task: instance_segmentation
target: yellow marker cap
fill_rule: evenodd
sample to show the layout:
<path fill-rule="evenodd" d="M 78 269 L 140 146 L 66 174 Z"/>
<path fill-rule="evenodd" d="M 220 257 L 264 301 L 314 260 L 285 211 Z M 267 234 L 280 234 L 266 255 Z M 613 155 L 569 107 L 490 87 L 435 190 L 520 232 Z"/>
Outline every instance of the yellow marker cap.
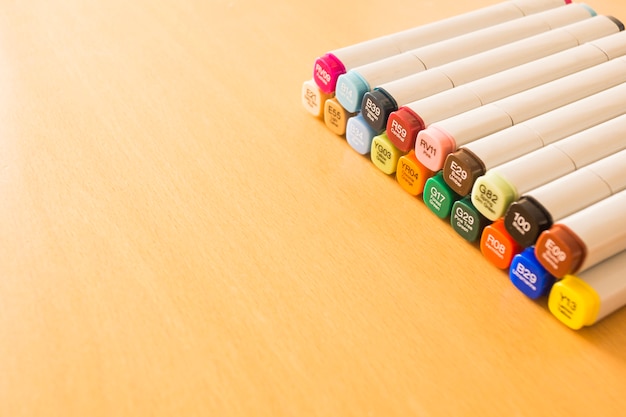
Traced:
<path fill-rule="evenodd" d="M 548 307 L 551 313 L 558 319 L 570 328 L 577 330 L 585 326 L 589 326 L 595 323 L 600 307 L 600 298 L 596 291 L 588 284 L 584 280 L 572 275 L 566 275 L 563 279 L 556 282 L 551 289 L 548 301 Z"/>
<path fill-rule="evenodd" d="M 383 134 L 374 137 L 372 142 L 370 156 L 371 154 L 371 159 L 375 166 L 385 173 L 388 174 L 392 174 L 396 172 L 399 158 L 405 154 L 405 153 L 396 148 L 388 138 L 386 133 L 381 133 Z"/>

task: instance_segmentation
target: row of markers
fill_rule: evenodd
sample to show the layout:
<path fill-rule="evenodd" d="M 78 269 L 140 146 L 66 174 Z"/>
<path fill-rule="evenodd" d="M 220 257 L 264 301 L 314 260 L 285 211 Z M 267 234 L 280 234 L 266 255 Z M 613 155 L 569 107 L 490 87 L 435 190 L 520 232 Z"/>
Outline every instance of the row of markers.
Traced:
<path fill-rule="evenodd" d="M 429 209 L 441 218 L 449 218 L 454 231 L 470 242 L 480 241 L 481 253 L 498 268 L 507 269 L 514 285 L 531 299 L 547 296 L 551 313 L 573 330 L 591 325 L 626 304 L 626 35 L 623 24 L 613 17 L 598 15 L 588 6 L 561 0 L 512 0 L 418 27 L 332 51 L 315 60 L 312 79 L 303 83 L 302 104 L 312 115 L 322 118 L 331 131 L 344 137 L 357 153 L 370 156 L 372 163 L 384 173 L 395 176 L 400 186 L 412 196 L 421 196 Z"/>

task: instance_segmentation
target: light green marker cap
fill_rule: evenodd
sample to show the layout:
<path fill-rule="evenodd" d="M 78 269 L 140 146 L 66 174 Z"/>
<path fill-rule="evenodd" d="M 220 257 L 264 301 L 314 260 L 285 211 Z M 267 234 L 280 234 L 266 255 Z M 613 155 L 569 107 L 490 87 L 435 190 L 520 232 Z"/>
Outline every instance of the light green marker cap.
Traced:
<path fill-rule="evenodd" d="M 503 217 L 509 205 L 518 198 L 516 187 L 515 187 L 502 177 L 496 171 L 488 171 L 486 174 L 478 178 L 472 187 L 471 200 L 478 211 L 488 219 L 494 221 L 499 218 Z"/>

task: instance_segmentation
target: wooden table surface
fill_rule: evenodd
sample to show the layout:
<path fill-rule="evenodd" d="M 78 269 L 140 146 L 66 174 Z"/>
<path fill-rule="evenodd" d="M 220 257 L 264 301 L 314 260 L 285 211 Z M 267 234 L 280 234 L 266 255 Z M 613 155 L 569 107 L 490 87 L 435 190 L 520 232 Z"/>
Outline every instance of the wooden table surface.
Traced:
<path fill-rule="evenodd" d="M 576 332 L 559 323 L 547 310 L 545 300 L 531 301 L 514 288 L 505 272 L 489 264 L 478 251 L 394 182 L 302 108 L 300 86 L 311 75 L 313 59 L 328 50 L 496 3 L 492 0 L 454 1 L 402 0 L 378 6 L 371 2 L 224 1 L 7 0 L 0 7 L 0 413 L 1 417 L 41 416 L 469 416 L 623 416 L 626 405 L 626 311 L 620 311 L 592 327 Z M 617 0 L 594 0 L 587 3 L 599 13 L 626 19 L 626 4 Z"/>

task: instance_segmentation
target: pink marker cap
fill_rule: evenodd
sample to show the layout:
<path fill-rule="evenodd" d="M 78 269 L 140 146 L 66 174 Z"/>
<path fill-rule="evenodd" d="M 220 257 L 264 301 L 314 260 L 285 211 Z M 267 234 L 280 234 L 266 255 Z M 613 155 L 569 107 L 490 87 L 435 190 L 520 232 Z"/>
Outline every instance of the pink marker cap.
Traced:
<path fill-rule="evenodd" d="M 320 90 L 326 93 L 331 93 L 335 91 L 337 79 L 342 74 L 346 72 L 345 66 L 343 64 L 337 57 L 330 53 L 328 53 L 323 56 L 316 59 L 314 64 L 313 77 Z"/>
<path fill-rule="evenodd" d="M 418 160 L 429 169 L 433 171 L 438 171 L 442 169 L 447 155 L 456 150 L 456 142 L 452 135 L 447 132 L 443 129 L 435 125 L 431 125 L 418 133 L 415 145 L 415 150 Z"/>

